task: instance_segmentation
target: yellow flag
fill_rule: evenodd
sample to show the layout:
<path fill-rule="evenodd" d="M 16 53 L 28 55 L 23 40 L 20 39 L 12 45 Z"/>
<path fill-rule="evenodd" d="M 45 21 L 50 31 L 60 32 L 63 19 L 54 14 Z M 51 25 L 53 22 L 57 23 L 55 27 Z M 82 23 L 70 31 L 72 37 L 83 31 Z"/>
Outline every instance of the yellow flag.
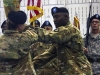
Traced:
<path fill-rule="evenodd" d="M 74 26 L 76 26 L 80 31 L 80 22 L 77 16 L 74 16 Z"/>

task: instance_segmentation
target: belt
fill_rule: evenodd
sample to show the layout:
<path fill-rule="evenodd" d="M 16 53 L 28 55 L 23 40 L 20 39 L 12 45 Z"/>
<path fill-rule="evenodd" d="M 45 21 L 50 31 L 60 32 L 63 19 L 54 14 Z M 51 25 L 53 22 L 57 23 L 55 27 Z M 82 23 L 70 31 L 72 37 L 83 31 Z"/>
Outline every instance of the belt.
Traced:
<path fill-rule="evenodd" d="M 88 61 L 92 63 L 96 62 L 100 63 L 100 58 L 95 59 L 95 61 L 93 58 L 89 58 L 88 56 Z"/>

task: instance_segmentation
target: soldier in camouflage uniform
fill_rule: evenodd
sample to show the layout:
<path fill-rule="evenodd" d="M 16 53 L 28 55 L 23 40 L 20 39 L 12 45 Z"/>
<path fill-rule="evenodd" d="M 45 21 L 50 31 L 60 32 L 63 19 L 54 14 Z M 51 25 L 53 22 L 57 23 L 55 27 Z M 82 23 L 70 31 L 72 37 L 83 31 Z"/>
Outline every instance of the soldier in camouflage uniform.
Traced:
<path fill-rule="evenodd" d="M 88 42 L 87 51 L 85 53 L 88 59 L 92 66 L 93 74 L 94 75 L 100 75 L 100 16 L 97 14 L 93 15 L 90 19 L 90 21 L 91 31 L 89 35 Z"/>
<path fill-rule="evenodd" d="M 37 70 L 37 74 L 40 75 L 56 75 L 57 72 L 56 71 L 58 70 L 57 66 L 58 62 L 57 64 L 57 58 L 55 58 L 49 62 L 44 66 L 38 69 Z M 50 41 L 49 43 L 37 42 L 36 44 L 32 44 L 36 46 L 33 47 L 34 51 L 34 56 L 37 56 L 41 54 L 47 50 L 51 49 L 53 46 L 53 45 Z M 52 31 L 53 28 L 50 22 L 49 21 L 45 21 L 42 25 L 41 28 L 47 29 L 45 30 L 49 32 Z"/>
<path fill-rule="evenodd" d="M 49 21 L 45 21 L 41 27 L 42 28 L 46 29 L 49 33 L 50 32 L 54 29 L 53 28 L 50 22 Z"/>
<path fill-rule="evenodd" d="M 38 28 L 40 28 L 40 22 L 38 20 L 34 20 L 36 21 L 30 23 L 30 25 L 26 25 L 24 31 L 29 30 L 34 30 L 34 31 Z"/>
<path fill-rule="evenodd" d="M 35 21 L 30 23 L 30 25 L 34 28 L 40 27 L 40 23 L 39 20 L 35 20 Z"/>
<path fill-rule="evenodd" d="M 32 57 L 31 56 L 33 52 L 30 48 L 29 50 L 30 45 L 37 41 L 38 37 L 37 34 L 31 31 L 27 30 L 26 32 L 22 32 L 24 28 L 24 23 L 26 22 L 27 16 L 23 11 L 10 11 L 12 12 L 8 13 L 7 26 L 7 30 L 5 30 L 3 35 L 1 36 L 0 37 L 0 75 L 36 75 L 36 73 L 34 69 L 34 67 L 32 63 L 32 59 L 31 61 Z"/>
<path fill-rule="evenodd" d="M 59 8 L 57 7 L 53 7 L 52 10 L 52 14 L 54 21 L 54 23 L 57 29 L 47 34 L 47 32 L 45 35 L 45 30 L 41 29 L 39 29 L 38 34 L 40 38 L 41 36 L 40 40 L 45 42 L 52 41 L 52 43 L 57 43 L 58 45 L 58 50 L 56 50 L 55 46 L 53 50 L 53 48 L 48 51 L 45 52 L 39 56 L 38 56 L 34 58 L 33 59 L 34 62 L 33 62 L 35 66 L 35 68 L 38 68 L 42 66 L 48 62 L 52 59 L 56 57 L 58 58 L 58 74 L 56 75 L 92 75 L 92 73 L 91 66 L 89 62 L 84 54 L 83 49 L 83 40 L 80 34 L 80 31 L 74 26 L 69 22 L 69 13 L 67 9 L 63 7 Z"/>

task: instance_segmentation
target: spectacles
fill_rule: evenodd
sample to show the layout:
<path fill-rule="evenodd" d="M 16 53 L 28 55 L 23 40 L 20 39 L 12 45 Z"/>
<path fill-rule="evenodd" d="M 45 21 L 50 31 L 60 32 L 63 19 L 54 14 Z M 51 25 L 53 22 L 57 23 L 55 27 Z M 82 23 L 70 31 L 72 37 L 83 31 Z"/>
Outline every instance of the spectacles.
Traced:
<path fill-rule="evenodd" d="M 100 23 L 100 21 L 91 21 L 91 23 Z"/>

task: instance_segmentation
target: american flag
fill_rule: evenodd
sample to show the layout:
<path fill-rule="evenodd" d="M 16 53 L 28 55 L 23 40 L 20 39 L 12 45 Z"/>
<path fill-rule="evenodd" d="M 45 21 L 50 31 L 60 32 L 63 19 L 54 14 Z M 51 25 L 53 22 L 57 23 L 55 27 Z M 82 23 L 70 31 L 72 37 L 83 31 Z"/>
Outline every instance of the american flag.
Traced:
<path fill-rule="evenodd" d="M 42 5 L 42 4 L 41 0 L 28 0 L 27 7 L 28 10 L 30 10 L 30 22 L 32 22 L 37 19 L 41 17 L 43 15 L 43 11 L 41 7 Z"/>

